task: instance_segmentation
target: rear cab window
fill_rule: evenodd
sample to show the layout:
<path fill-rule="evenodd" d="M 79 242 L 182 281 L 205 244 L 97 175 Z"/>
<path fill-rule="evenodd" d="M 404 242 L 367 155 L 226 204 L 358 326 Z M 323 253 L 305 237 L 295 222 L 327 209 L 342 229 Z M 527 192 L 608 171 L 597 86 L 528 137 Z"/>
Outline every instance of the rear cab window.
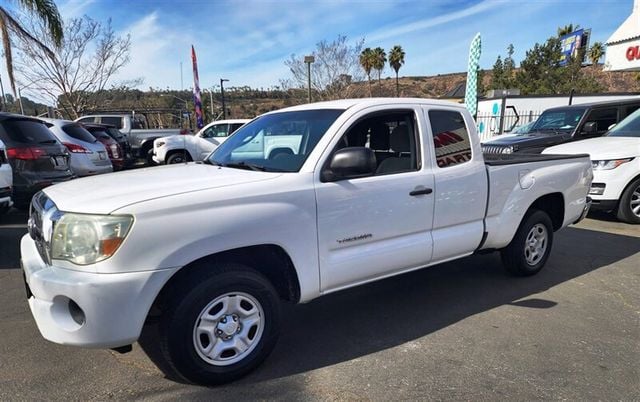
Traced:
<path fill-rule="evenodd" d="M 462 164 L 468 162 L 472 159 L 472 148 L 468 130 L 464 121 L 464 117 L 460 112 L 447 110 L 435 110 L 431 109 L 428 113 L 432 134 L 437 164 L 439 168 L 446 168 Z"/>
<path fill-rule="evenodd" d="M 14 144 L 36 144 L 53 143 L 57 142 L 56 138 L 51 131 L 47 128 L 45 124 L 37 121 L 26 119 L 9 119 L 2 122 L 2 139 L 6 144 L 7 147 Z"/>
<path fill-rule="evenodd" d="M 113 117 L 102 117 L 101 119 L 101 123 L 104 124 L 110 125 L 115 127 L 118 129 L 122 129 L 123 127 L 123 121 L 122 117 L 119 117 L 115 116 Z"/>
<path fill-rule="evenodd" d="M 62 129 L 66 134 L 75 139 L 86 142 L 91 143 L 95 142 L 97 140 L 85 129 L 77 124 L 68 124 L 64 126 L 63 125 Z"/>

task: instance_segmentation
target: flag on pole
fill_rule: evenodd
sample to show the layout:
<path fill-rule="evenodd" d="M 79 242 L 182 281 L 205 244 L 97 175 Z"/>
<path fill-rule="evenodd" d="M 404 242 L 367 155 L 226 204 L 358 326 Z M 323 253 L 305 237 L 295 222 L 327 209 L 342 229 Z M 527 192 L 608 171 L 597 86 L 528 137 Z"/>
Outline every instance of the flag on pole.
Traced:
<path fill-rule="evenodd" d="M 197 60 L 195 50 L 192 44 L 192 57 L 193 67 L 194 85 L 193 92 L 194 102 L 195 108 L 196 122 L 198 129 L 202 128 L 204 125 L 201 97 L 199 83 L 198 71 L 197 66 Z"/>
<path fill-rule="evenodd" d="M 479 61 L 481 54 L 481 37 L 480 33 L 477 33 L 471 43 L 469 54 L 469 61 L 465 97 L 465 105 L 471 114 L 475 117 L 477 110 L 478 82 L 477 82 L 479 66 Z"/>

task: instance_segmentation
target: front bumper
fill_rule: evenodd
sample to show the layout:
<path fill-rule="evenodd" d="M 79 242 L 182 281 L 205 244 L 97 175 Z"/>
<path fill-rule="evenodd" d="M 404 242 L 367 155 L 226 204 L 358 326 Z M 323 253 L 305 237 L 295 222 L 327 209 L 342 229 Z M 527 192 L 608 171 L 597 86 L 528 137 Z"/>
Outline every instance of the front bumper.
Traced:
<path fill-rule="evenodd" d="M 131 344 L 137 340 L 152 304 L 161 289 L 176 269 L 112 274 L 101 274 L 71 270 L 46 265 L 39 255 L 34 242 L 28 234 L 21 239 L 21 264 L 24 271 L 29 306 L 38 328 L 44 338 L 55 343 L 95 348 L 111 348 Z"/>

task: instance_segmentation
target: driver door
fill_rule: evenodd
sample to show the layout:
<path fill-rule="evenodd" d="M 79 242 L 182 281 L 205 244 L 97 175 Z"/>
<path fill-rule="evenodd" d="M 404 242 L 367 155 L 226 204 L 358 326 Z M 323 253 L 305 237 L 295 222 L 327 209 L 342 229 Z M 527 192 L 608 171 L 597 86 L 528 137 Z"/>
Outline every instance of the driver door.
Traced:
<path fill-rule="evenodd" d="M 377 171 L 369 176 L 328 182 L 318 179 L 315 187 L 317 203 L 317 217 L 321 286 L 323 292 L 335 290 L 362 282 L 427 265 L 431 259 L 433 245 L 431 231 L 433 218 L 434 198 L 430 191 L 434 188 L 434 176 L 429 164 L 424 162 L 425 154 L 418 132 L 424 132 L 424 123 L 416 109 L 408 107 L 392 111 L 387 110 L 363 112 L 355 116 L 334 142 L 324 160 L 328 163 L 334 151 L 346 147 L 368 147 L 375 152 L 377 163 Z"/>

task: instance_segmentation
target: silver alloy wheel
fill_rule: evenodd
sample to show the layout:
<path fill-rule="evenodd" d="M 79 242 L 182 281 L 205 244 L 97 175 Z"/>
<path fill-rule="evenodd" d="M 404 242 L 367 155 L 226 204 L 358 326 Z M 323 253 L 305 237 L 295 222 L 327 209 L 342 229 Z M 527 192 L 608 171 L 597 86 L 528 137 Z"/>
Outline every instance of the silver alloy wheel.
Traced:
<path fill-rule="evenodd" d="M 630 203 L 630 208 L 633 214 L 639 217 L 640 217 L 640 186 L 638 186 L 633 192 L 631 196 Z"/>
<path fill-rule="evenodd" d="M 527 264 L 533 266 L 537 264 L 543 257 L 547 248 L 547 244 L 548 236 L 547 229 L 543 224 L 539 223 L 531 228 L 526 238 L 524 248 L 524 253 Z"/>
<path fill-rule="evenodd" d="M 261 305 L 253 296 L 240 292 L 222 294 L 209 303 L 201 312 L 194 326 L 193 339 L 195 350 L 204 361 L 215 366 L 227 366 L 239 362 L 251 353 L 259 343 L 264 331 L 264 313 Z"/>

